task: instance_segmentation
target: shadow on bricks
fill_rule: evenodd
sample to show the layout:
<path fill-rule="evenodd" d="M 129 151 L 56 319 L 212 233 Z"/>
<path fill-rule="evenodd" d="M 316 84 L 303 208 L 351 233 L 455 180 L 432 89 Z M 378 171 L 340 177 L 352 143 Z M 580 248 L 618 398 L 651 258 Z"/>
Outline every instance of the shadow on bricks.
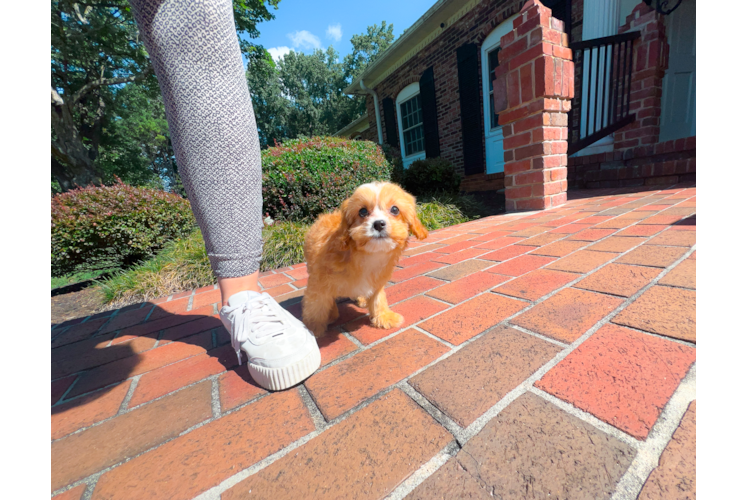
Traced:
<path fill-rule="evenodd" d="M 137 304 L 129 307 L 92 316 L 76 324 L 56 328 L 53 332 L 51 360 L 53 436 L 61 437 L 78 429 L 115 415 L 128 397 L 126 409 L 140 405 L 210 376 L 232 371 L 249 385 L 258 388 L 246 369 L 242 369 L 230 344 L 230 337 L 218 318 L 214 303 L 188 312 L 186 298 L 181 311 L 177 300 L 163 304 L 173 310 L 149 303 Z M 244 366 L 247 357 L 242 353 Z M 135 376 L 140 376 L 135 386 Z"/>

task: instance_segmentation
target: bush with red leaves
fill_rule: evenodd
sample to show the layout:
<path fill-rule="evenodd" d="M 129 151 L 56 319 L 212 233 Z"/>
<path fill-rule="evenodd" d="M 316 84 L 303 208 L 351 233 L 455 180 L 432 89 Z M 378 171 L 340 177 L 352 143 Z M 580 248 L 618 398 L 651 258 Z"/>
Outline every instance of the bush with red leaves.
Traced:
<path fill-rule="evenodd" d="M 61 276 L 75 272 L 127 267 L 152 256 L 169 241 L 189 234 L 196 226 L 189 202 L 177 195 L 153 189 L 128 186 L 117 179 L 118 183 L 112 186 L 78 188 L 52 197 L 51 206 L 51 248 L 52 276 Z"/>

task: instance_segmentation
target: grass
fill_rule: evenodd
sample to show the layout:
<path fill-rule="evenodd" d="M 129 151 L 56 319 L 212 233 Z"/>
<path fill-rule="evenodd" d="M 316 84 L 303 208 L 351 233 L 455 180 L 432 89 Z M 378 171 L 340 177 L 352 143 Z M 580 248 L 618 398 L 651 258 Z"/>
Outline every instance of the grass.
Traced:
<path fill-rule="evenodd" d="M 110 272 L 110 270 L 99 270 L 95 271 L 80 272 L 60 277 L 51 277 L 51 290 L 62 287 L 82 282 L 94 280 Z"/>
<path fill-rule="evenodd" d="M 418 214 L 422 224 L 430 231 L 470 221 L 479 218 L 482 211 L 482 207 L 475 199 L 468 195 L 454 195 L 439 193 L 435 194 L 419 197 L 418 210 Z"/>
<path fill-rule="evenodd" d="M 215 283 L 200 230 L 196 230 L 187 237 L 170 243 L 156 257 L 133 268 L 119 272 L 112 277 L 98 283 L 109 307 L 119 307 L 209 285 Z M 264 245 L 260 271 L 272 270 L 304 262 L 303 241 L 308 225 L 289 222 L 280 222 L 263 230 Z M 471 197 L 455 195 L 436 194 L 424 197 L 418 205 L 419 218 L 429 231 L 469 221 L 479 217 L 481 205 Z"/>

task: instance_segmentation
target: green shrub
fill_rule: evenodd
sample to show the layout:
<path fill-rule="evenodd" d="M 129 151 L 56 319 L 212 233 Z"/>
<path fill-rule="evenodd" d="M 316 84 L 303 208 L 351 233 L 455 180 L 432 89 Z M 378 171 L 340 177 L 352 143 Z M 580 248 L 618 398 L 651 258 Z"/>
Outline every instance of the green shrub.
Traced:
<path fill-rule="evenodd" d="M 312 222 L 319 214 L 335 210 L 359 185 L 377 180 L 384 181 L 390 180 L 390 167 L 381 149 L 371 141 L 356 141 L 333 137 L 313 137 L 306 139 L 290 140 L 262 151 L 263 193 L 264 211 L 277 220 L 301 222 Z"/>
<path fill-rule="evenodd" d="M 429 158 L 415 161 L 403 172 L 403 186 L 407 191 L 416 196 L 441 192 L 452 194 L 458 193 L 461 179 L 450 162 L 441 158 Z"/>
<path fill-rule="evenodd" d="M 457 195 L 436 194 L 424 197 L 418 200 L 417 209 L 419 218 L 424 226 L 430 231 L 470 221 L 479 218 L 480 207 L 479 203 L 473 198 L 467 195 Z"/>
<path fill-rule="evenodd" d="M 61 276 L 77 272 L 126 267 L 152 256 L 170 240 L 184 236 L 192 231 L 195 223 L 188 201 L 176 195 L 153 189 L 131 187 L 119 181 L 113 186 L 80 188 L 61 194 L 53 195 L 51 202 L 51 256 L 53 276 Z"/>
<path fill-rule="evenodd" d="M 403 174 L 404 172 L 402 158 L 399 149 L 386 144 L 381 146 L 386 159 L 391 167 L 391 181 L 402 186 L 403 184 Z"/>

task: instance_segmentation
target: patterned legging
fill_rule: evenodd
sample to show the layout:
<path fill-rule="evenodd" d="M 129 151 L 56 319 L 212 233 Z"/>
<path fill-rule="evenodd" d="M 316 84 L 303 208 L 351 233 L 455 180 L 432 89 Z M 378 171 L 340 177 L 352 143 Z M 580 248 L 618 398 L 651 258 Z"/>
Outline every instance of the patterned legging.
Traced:
<path fill-rule="evenodd" d="M 258 270 L 262 251 L 262 208 L 260 148 L 258 135 L 235 28 L 231 0 L 130 0 L 140 33 L 150 57 L 162 92 L 171 137 L 181 178 L 204 238 L 212 269 L 217 277 L 235 277 L 248 275 Z"/>

